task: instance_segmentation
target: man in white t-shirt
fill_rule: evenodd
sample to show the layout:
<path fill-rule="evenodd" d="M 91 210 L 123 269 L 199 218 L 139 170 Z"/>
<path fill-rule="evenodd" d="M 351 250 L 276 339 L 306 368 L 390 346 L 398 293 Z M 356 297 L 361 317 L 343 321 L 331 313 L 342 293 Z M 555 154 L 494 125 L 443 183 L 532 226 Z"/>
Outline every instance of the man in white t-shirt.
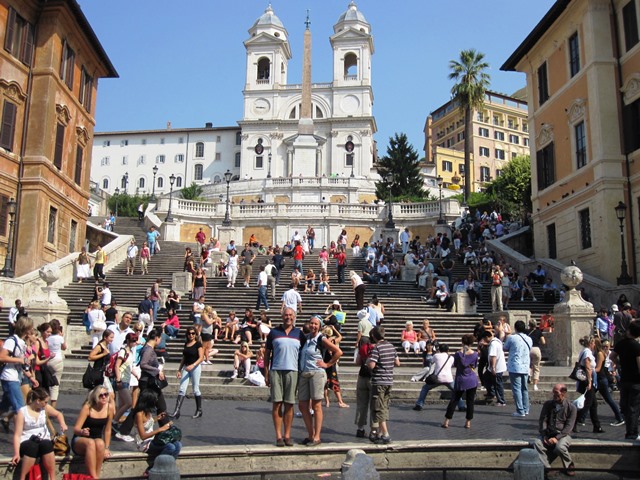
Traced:
<path fill-rule="evenodd" d="M 256 302 L 256 306 L 255 310 L 259 310 L 262 303 L 264 304 L 266 311 L 270 311 L 267 296 L 267 288 L 268 276 L 265 270 L 265 266 L 263 264 L 260 268 L 260 272 L 258 275 L 257 283 L 258 291 L 258 297 Z"/>
<path fill-rule="evenodd" d="M 265 271 L 267 275 L 267 286 L 271 288 L 271 294 L 272 300 L 276 300 L 276 282 L 277 270 L 276 266 L 271 262 L 273 261 L 269 261 L 265 266 Z"/>
<path fill-rule="evenodd" d="M 291 283 L 289 290 L 285 291 L 282 297 L 281 313 L 283 313 L 286 308 L 292 309 L 296 314 L 302 312 L 302 298 L 294 287 Z"/>
<path fill-rule="evenodd" d="M 402 252 L 404 256 L 407 253 L 409 245 L 410 237 L 408 228 L 405 228 L 403 232 L 400 235 L 400 241 L 402 245 Z"/>
<path fill-rule="evenodd" d="M 112 298 L 112 294 L 109 287 L 109 283 L 105 282 L 103 286 L 102 294 L 100 300 L 101 305 L 108 308 L 110 306 Z"/>
<path fill-rule="evenodd" d="M 134 333 L 130 326 L 132 319 L 132 312 L 127 312 L 123 314 L 123 315 L 119 324 L 109 326 L 107 329 L 114 332 L 113 340 L 108 347 L 111 354 L 118 352 L 124 343 L 125 338 L 128 333 Z"/>
<path fill-rule="evenodd" d="M 24 400 L 20 388 L 22 374 L 31 380 L 33 388 L 38 387 L 38 383 L 35 378 L 33 370 L 27 370 L 28 360 L 25 356 L 26 345 L 22 337 L 26 336 L 27 332 L 32 329 L 32 322 L 26 318 L 23 317 L 15 323 L 15 334 L 6 339 L 0 353 L 0 361 L 6 364 L 0 376 L 3 384 L 3 390 L 2 401 L 0 404 L 0 416 L 12 410 L 16 413 L 24 404 Z M 9 421 L 5 418 L 1 418 L 1 422 L 6 432 L 9 426 Z"/>
<path fill-rule="evenodd" d="M 130 244 L 127 248 L 127 275 L 133 275 L 134 271 L 136 258 L 138 254 L 138 248 L 136 245 L 135 239 L 132 239 Z"/>
<path fill-rule="evenodd" d="M 12 335 L 17 317 L 18 314 L 22 305 L 20 299 L 16 299 L 15 302 L 15 306 L 10 308 L 8 316 L 9 328 L 9 334 Z"/>
<path fill-rule="evenodd" d="M 494 336 L 492 330 L 487 330 L 482 335 L 481 342 L 488 346 L 488 357 L 489 361 L 486 373 L 486 386 L 487 390 L 486 399 L 489 403 L 495 398 L 497 406 L 501 407 L 506 405 L 504 394 L 503 375 L 507 370 L 507 368 L 503 346 L 503 342 L 498 338 Z"/>

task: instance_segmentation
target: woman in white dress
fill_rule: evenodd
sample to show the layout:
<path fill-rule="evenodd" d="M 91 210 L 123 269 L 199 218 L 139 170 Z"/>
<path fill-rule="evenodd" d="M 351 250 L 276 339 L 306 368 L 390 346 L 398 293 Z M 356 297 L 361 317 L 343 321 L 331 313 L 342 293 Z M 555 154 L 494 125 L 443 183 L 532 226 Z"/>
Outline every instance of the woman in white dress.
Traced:
<path fill-rule="evenodd" d="M 106 318 L 104 313 L 100 306 L 100 302 L 95 301 L 90 304 L 91 309 L 88 313 L 90 324 L 90 329 L 92 341 L 92 347 L 94 348 L 102 338 L 102 334 L 106 329 Z"/>
<path fill-rule="evenodd" d="M 234 286 L 238 272 L 238 259 L 237 254 L 235 249 L 230 252 L 228 261 L 227 270 L 227 277 L 228 281 L 227 288 L 234 288 Z"/>
<path fill-rule="evenodd" d="M 64 356 L 62 351 L 67 349 L 61 324 L 58 319 L 52 319 L 49 323 L 51 327 L 51 334 L 46 340 L 52 357 L 48 363 L 58 381 L 59 381 L 60 383 L 64 367 Z M 55 409 L 59 393 L 59 385 L 50 386 L 51 404 Z"/>
<path fill-rule="evenodd" d="M 88 279 L 92 276 L 91 271 L 91 265 L 89 257 L 86 250 L 86 247 L 82 247 L 81 252 L 78 257 L 76 261 L 76 274 L 78 281 L 78 283 L 82 283 L 84 279 Z"/>

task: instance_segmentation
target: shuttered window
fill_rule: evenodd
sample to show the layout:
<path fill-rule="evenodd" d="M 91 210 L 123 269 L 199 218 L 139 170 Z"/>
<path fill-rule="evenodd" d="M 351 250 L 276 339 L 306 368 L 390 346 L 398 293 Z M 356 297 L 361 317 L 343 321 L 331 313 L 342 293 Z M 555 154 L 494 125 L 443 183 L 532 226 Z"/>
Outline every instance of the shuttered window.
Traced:
<path fill-rule="evenodd" d="M 64 143 L 65 127 L 61 124 L 57 124 L 56 139 L 55 145 L 54 160 L 54 166 L 60 170 L 62 169 L 62 164 L 64 147 Z"/>
<path fill-rule="evenodd" d="M 4 49 L 18 59 L 27 66 L 31 66 L 33 57 L 35 31 L 33 25 L 28 22 L 18 14 L 14 9 L 10 7 L 7 20 Z"/>
<path fill-rule="evenodd" d="M 2 122 L 0 128 L 0 147 L 1 147 L 8 151 L 13 152 L 14 148 L 14 141 L 16 125 L 17 111 L 17 107 L 14 103 L 5 100 L 2 112 Z"/>
<path fill-rule="evenodd" d="M 74 180 L 77 185 L 81 185 L 82 179 L 83 154 L 83 148 L 78 145 L 76 149 L 76 158 L 75 165 Z"/>

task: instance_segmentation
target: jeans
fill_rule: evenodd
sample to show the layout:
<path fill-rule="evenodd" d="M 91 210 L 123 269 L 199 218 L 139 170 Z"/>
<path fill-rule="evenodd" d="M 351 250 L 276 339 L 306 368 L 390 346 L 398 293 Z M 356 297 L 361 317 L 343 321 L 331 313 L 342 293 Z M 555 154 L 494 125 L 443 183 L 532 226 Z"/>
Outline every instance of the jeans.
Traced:
<path fill-rule="evenodd" d="M 313 238 L 308 237 L 308 243 L 310 251 L 312 251 L 314 247 L 315 243 L 315 239 Z"/>
<path fill-rule="evenodd" d="M 2 400 L 0 404 L 0 413 L 8 412 L 11 410 L 17 413 L 20 408 L 24 406 L 24 401 L 20 387 L 20 381 L 8 381 L 2 380 L 1 383 L 3 391 Z"/>
<path fill-rule="evenodd" d="M 304 274 L 302 260 L 294 260 L 294 269 L 297 268 L 299 269 L 300 274 L 304 276 Z"/>
<path fill-rule="evenodd" d="M 201 369 L 200 365 L 199 365 L 189 372 L 184 368 L 183 368 L 181 372 L 181 376 L 179 388 L 179 395 L 183 396 L 186 395 L 187 385 L 190 379 L 194 396 L 200 396 L 201 394 L 199 386 L 200 385 Z"/>
<path fill-rule="evenodd" d="M 153 322 L 157 321 L 157 317 L 159 308 L 160 306 L 160 301 L 158 300 L 152 300 L 153 308 Z"/>
<path fill-rule="evenodd" d="M 640 414 L 640 384 L 626 382 L 620 384 L 620 395 L 622 411 L 625 417 L 626 433 L 627 438 L 638 436 L 638 418 Z M 3 384 L 4 389 L 4 381 Z"/>
<path fill-rule="evenodd" d="M 495 397 L 497 402 L 501 404 L 505 404 L 504 390 L 503 379 L 503 373 L 498 373 L 494 374 L 488 371 L 485 373 L 488 385 L 488 397 Z"/>
<path fill-rule="evenodd" d="M 171 337 L 175 337 L 179 331 L 179 330 L 177 327 L 169 325 L 168 325 L 166 326 L 165 327 L 165 333 Z"/>
<path fill-rule="evenodd" d="M 511 373 L 510 371 L 509 376 L 511 384 L 513 397 L 516 407 L 516 412 L 519 414 L 525 414 L 529 412 L 529 398 L 527 381 L 528 383 L 528 374 Z"/>
<path fill-rule="evenodd" d="M 257 300 L 255 309 L 259 311 L 261 303 L 265 304 L 266 309 L 269 309 L 269 305 L 267 297 L 267 287 L 266 285 L 264 286 L 260 286 L 258 290 L 258 298 Z"/>
<path fill-rule="evenodd" d="M 450 382 L 452 383 L 432 384 L 425 383 L 422 388 L 420 392 L 419 396 L 416 402 L 416 405 L 423 407 L 429 391 L 440 386 L 444 386 L 454 393 L 454 382 Z M 457 406 L 459 410 L 465 407 L 464 401 L 461 396 L 459 400 Z"/>
<path fill-rule="evenodd" d="M 345 269 L 345 265 L 338 265 L 337 268 L 337 273 L 338 279 L 337 283 L 345 283 L 345 273 L 344 275 Z"/>
<path fill-rule="evenodd" d="M 598 376 L 598 385 L 597 390 L 601 395 L 605 401 L 611 408 L 615 416 L 617 423 L 623 420 L 620 408 L 613 398 L 609 389 L 609 384 L 608 380 L 606 376 Z"/>
<path fill-rule="evenodd" d="M 154 256 L 155 254 L 155 241 L 153 242 L 148 242 L 148 246 L 150 251 L 150 256 Z"/>
<path fill-rule="evenodd" d="M 182 447 L 182 445 L 180 441 L 169 443 L 165 445 L 157 445 L 152 441 L 149 445 L 149 447 L 147 451 L 148 457 L 147 461 L 150 467 L 152 467 L 155 460 L 159 455 L 169 455 L 177 459 Z"/>

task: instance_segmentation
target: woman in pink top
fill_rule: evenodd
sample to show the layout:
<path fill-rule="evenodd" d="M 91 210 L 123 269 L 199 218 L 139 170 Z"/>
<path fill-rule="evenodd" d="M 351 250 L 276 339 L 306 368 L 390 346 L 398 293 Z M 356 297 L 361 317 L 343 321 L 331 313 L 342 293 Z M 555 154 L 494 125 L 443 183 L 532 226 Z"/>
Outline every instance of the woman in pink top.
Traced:
<path fill-rule="evenodd" d="M 402 332 L 401 338 L 402 344 L 406 354 L 409 354 L 409 350 L 413 347 L 414 354 L 418 354 L 420 350 L 420 347 L 418 339 L 418 334 L 413 328 L 413 322 L 407 321 L 405 325 L 406 328 Z"/>

